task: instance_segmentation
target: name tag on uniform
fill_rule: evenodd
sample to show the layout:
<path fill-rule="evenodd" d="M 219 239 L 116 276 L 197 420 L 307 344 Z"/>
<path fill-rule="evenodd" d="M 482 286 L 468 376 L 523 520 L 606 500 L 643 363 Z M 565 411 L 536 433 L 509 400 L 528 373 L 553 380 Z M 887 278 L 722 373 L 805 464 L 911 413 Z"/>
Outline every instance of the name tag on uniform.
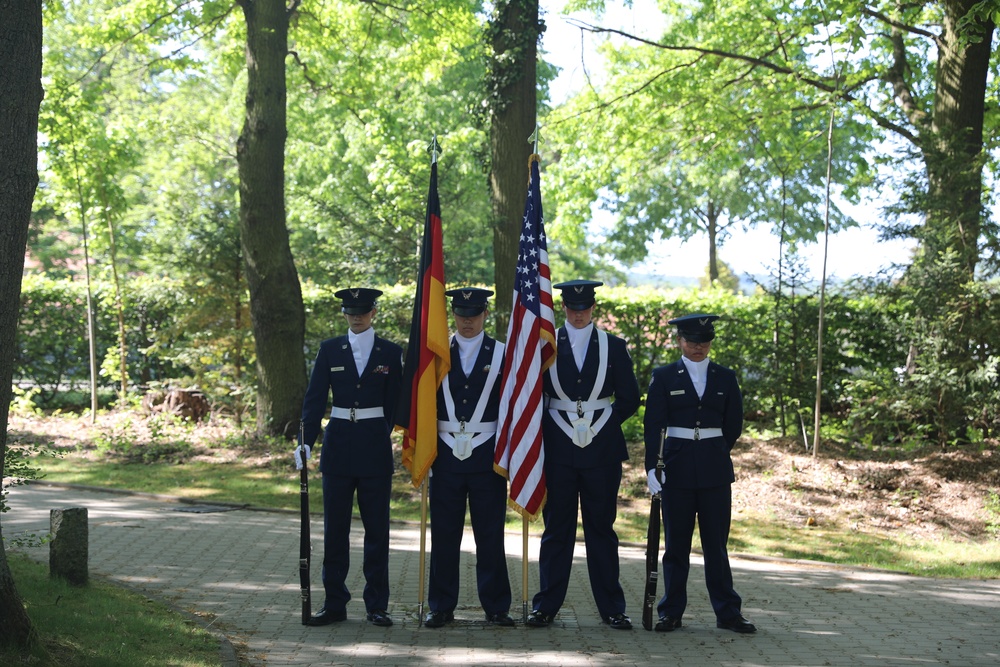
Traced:
<path fill-rule="evenodd" d="M 685 392 L 685 390 L 674 390 L 670 392 L 670 395 L 683 395 Z"/>
<path fill-rule="evenodd" d="M 337 372 L 346 370 L 344 366 L 338 366 L 336 367 L 332 367 L 330 368 L 330 372 Z"/>

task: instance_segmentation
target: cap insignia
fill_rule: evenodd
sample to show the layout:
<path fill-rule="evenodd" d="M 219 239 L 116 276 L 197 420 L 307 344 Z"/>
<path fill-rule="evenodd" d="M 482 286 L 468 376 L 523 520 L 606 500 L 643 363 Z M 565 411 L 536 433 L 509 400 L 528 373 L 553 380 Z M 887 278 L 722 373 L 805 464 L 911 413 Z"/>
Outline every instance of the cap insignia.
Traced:
<path fill-rule="evenodd" d="M 702 326 L 706 326 L 709 322 L 709 318 L 702 318 L 698 320 L 700 325 Z"/>
<path fill-rule="evenodd" d="M 463 299 L 468 300 L 472 299 L 472 292 L 470 291 L 462 291 L 462 295 Z"/>
<path fill-rule="evenodd" d="M 359 298 L 360 294 L 360 289 L 352 289 L 351 291 L 350 289 L 351 296 L 356 299 Z"/>
<path fill-rule="evenodd" d="M 573 286 L 573 288 L 574 292 L 578 294 L 582 294 L 584 289 L 584 286 L 580 285 L 578 286 Z"/>

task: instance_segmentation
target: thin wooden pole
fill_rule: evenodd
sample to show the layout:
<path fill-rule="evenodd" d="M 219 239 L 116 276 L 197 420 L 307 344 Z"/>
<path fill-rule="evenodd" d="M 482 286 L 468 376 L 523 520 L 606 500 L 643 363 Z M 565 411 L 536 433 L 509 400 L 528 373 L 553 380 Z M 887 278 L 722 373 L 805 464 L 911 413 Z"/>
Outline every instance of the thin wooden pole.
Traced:
<path fill-rule="evenodd" d="M 526 623 L 528 615 L 528 564 L 529 560 L 528 549 L 528 518 L 522 514 L 522 623 Z"/>
<path fill-rule="evenodd" d="M 426 475 L 421 485 L 421 513 L 420 536 L 419 564 L 418 605 L 418 627 L 422 626 L 424 616 L 423 612 L 425 592 L 424 588 L 425 584 L 425 566 L 426 544 L 427 513 L 428 499 L 428 483 Z"/>

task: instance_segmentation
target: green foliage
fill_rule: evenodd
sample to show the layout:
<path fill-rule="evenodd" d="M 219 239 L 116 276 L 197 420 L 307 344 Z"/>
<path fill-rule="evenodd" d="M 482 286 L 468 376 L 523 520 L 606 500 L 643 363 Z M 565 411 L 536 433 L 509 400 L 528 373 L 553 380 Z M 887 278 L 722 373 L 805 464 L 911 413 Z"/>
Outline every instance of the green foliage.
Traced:
<path fill-rule="evenodd" d="M 906 281 L 880 294 L 883 303 L 893 303 L 898 310 L 895 333 L 900 342 L 909 343 L 905 360 L 891 369 L 863 367 L 848 388 L 852 408 L 848 422 L 861 439 L 876 442 L 915 442 L 925 438 L 944 446 L 968 443 L 1000 432 L 1000 354 L 1000 333 L 995 325 L 1000 319 L 1000 285 L 993 283 L 971 283 L 956 289 L 948 285 L 954 273 L 956 257 L 952 255 L 950 260 L 946 257 L 936 264 L 937 270 L 928 270 L 925 264 L 914 268 Z"/>
<path fill-rule="evenodd" d="M 12 442 L 4 449 L 3 485 L 0 491 L 0 513 L 8 512 L 9 508 L 6 503 L 7 490 L 8 486 L 14 486 L 24 484 L 27 480 L 40 479 L 44 476 L 38 468 L 34 467 L 37 463 L 38 457 L 43 455 L 54 456 L 48 449 L 32 445 L 26 445 Z"/>
<path fill-rule="evenodd" d="M 714 286 L 727 291 L 736 292 L 740 291 L 740 276 L 734 273 L 729 265 L 719 260 L 718 265 L 718 277 L 713 281 L 710 275 L 712 267 L 706 266 L 705 274 L 699 279 L 699 285 L 701 289 L 707 289 Z"/>
<path fill-rule="evenodd" d="M 184 439 L 174 437 L 176 429 L 165 428 L 164 420 L 171 422 L 177 421 L 172 417 L 160 414 L 151 416 L 146 420 L 147 434 L 145 438 L 141 438 L 137 427 L 129 413 L 123 413 L 120 418 L 101 428 L 94 438 L 95 447 L 107 460 L 126 464 L 130 463 L 153 464 L 159 463 L 180 464 L 188 460 L 194 451 L 192 444 Z"/>
<path fill-rule="evenodd" d="M 86 294 L 82 284 L 64 280 L 54 280 L 45 276 L 27 275 L 22 282 L 20 319 L 16 341 L 15 368 L 14 377 L 29 381 L 38 394 L 38 403 L 44 404 L 67 382 L 86 382 L 89 376 L 88 361 Z M 113 339 L 99 336 L 99 348 L 106 349 Z M 98 331 L 108 331 L 107 327 L 98 326 Z"/>
<path fill-rule="evenodd" d="M 594 251 L 624 263 L 644 260 L 652 238 L 684 240 L 703 232 L 718 249 L 736 227 L 773 226 L 784 242 L 813 240 L 822 229 L 825 209 L 826 128 L 830 115 L 828 94 L 802 86 L 792 72 L 807 72 L 816 50 L 812 26 L 823 19 L 802 15 L 816 7 L 738 3 L 721 8 L 714 4 L 662 4 L 668 23 L 658 45 L 622 39 L 605 42 L 601 51 L 609 72 L 548 116 L 558 161 L 549 169 L 557 206 L 549 237 L 578 239 L 597 206 L 611 213 L 614 223 L 603 239 L 596 239 Z M 863 151 L 872 131 L 864 124 L 841 120 L 832 163 L 836 192 L 851 201 L 873 176 Z M 834 205 L 830 219 L 833 230 L 855 224 Z M 605 3 L 596 1 L 576 4 L 595 10 Z M 749 53 L 748 59 L 724 56 Z"/>
<path fill-rule="evenodd" d="M 987 530 L 989 534 L 995 538 L 1000 536 L 1000 494 L 996 491 L 990 491 L 985 506 L 987 517 Z"/>
<path fill-rule="evenodd" d="M 863 444 L 906 443 L 940 435 L 943 397 L 955 396 L 952 411 L 966 428 L 941 444 L 991 437 L 1000 431 L 1000 392 L 997 388 L 1000 308 L 997 285 L 977 282 L 951 308 L 966 313 L 961 336 L 945 325 L 929 328 L 912 315 L 913 292 L 900 286 L 864 281 L 827 292 L 822 414 L 847 426 L 852 438 Z M 711 358 L 739 373 L 747 415 L 762 430 L 776 426 L 782 433 L 813 422 L 818 309 L 818 294 L 792 271 L 784 279 L 782 290 L 763 286 L 752 296 L 723 289 L 698 290 L 609 287 L 602 291 L 595 313 L 596 322 L 628 340 L 640 387 L 645 390 L 654 368 L 678 359 L 671 317 L 697 312 L 722 314 Z M 212 312 L 193 297 L 184 295 L 175 283 L 162 281 L 132 282 L 143 290 L 130 294 L 131 308 L 126 326 L 131 344 L 130 375 L 151 378 L 142 389 L 170 385 L 195 386 L 208 396 L 216 413 L 252 410 L 254 378 L 251 355 L 238 382 L 232 367 L 232 330 L 222 326 L 193 324 Z M 85 356 L 85 336 L 67 315 L 77 284 L 30 277 L 25 283 L 21 332 L 17 376 L 40 384 L 18 400 L 25 410 L 54 407 L 61 396 L 54 384 L 86 383 L 86 366 L 67 354 L 67 362 L 48 352 L 72 345 Z M 302 284 L 306 316 L 306 360 L 311 363 L 322 341 L 348 332 L 335 292 L 339 285 Z M 413 285 L 385 285 L 374 327 L 381 336 L 405 346 L 408 340 L 414 290 Z M 955 371 L 935 371 L 936 355 L 957 340 L 968 341 L 968 362 Z M 104 448 L 126 457 L 134 457 L 132 433 L 124 428 L 104 434 Z M 140 456 L 152 460 L 184 458 L 185 448 L 163 441 Z M 625 426 L 633 436 L 640 434 L 641 419 Z M 76 303 L 77 318 L 82 322 L 82 307 Z M 505 332 L 490 332 L 501 339 Z"/>

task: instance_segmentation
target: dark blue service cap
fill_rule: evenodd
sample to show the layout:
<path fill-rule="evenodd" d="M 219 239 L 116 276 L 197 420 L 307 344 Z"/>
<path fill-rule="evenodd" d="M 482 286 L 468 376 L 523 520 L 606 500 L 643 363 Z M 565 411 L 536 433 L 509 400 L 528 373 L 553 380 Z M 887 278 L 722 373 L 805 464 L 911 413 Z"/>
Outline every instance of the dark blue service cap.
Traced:
<path fill-rule="evenodd" d="M 486 289 L 470 287 L 461 288 L 450 290 L 445 292 L 446 296 L 452 297 L 452 310 L 456 315 L 464 317 L 472 317 L 477 316 L 487 310 L 488 306 L 488 298 L 494 294 L 494 292 Z"/>
<path fill-rule="evenodd" d="M 603 282 L 590 280 L 573 280 L 553 285 L 553 287 L 562 290 L 562 299 L 565 306 L 571 310 L 586 310 L 594 305 L 596 301 L 595 294 L 595 288 L 603 285 Z"/>
<path fill-rule="evenodd" d="M 381 290 L 366 288 L 347 288 L 335 292 L 335 297 L 342 299 L 342 312 L 346 314 L 365 314 L 370 312 L 375 308 L 377 298 L 383 294 Z"/>
<path fill-rule="evenodd" d="M 713 322 L 721 318 L 720 316 L 707 314 L 693 314 L 668 320 L 668 324 L 676 325 L 679 334 L 687 340 L 695 343 L 708 342 L 714 339 L 715 333 Z"/>

